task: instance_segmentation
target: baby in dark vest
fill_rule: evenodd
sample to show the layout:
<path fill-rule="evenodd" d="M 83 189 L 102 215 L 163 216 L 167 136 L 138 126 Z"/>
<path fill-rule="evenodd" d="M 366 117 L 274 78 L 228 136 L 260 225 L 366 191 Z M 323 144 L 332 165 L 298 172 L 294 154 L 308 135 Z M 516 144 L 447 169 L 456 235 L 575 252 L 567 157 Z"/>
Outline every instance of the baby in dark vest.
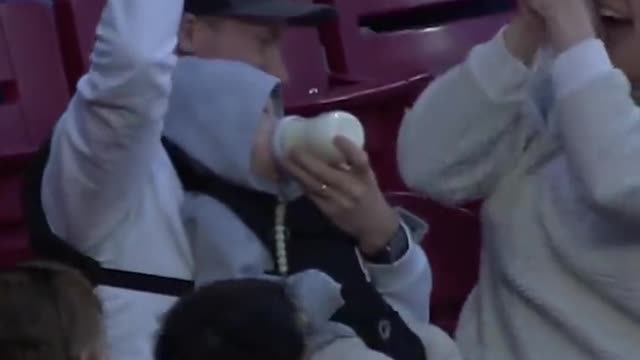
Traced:
<path fill-rule="evenodd" d="M 198 286 L 221 280 L 239 278 L 268 278 L 285 283 L 292 297 L 307 320 L 306 337 L 312 359 L 334 359 L 339 358 L 416 360 L 451 350 L 448 339 L 429 326 L 428 301 L 431 289 L 431 272 L 425 255 L 417 243 L 425 233 L 427 225 L 404 210 L 391 208 L 380 191 L 363 150 L 341 137 L 334 144 L 344 156 L 341 164 L 330 164 L 296 148 L 283 160 L 277 160 L 273 152 L 273 130 L 282 116 L 278 79 L 246 64 L 217 60 L 203 60 L 187 57 L 180 60 L 174 75 L 173 90 L 166 119 L 165 145 L 187 192 L 183 212 L 184 222 L 192 243 L 196 269 L 195 280 Z M 435 337 L 434 346 L 424 346 Z"/>

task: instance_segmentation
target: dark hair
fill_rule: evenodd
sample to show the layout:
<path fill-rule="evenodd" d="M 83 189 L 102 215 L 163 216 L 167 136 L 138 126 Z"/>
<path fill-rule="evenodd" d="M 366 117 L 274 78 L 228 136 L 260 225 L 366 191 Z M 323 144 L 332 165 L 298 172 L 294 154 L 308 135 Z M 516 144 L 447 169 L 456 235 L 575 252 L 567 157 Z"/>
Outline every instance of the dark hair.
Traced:
<path fill-rule="evenodd" d="M 0 360 L 68 360 L 75 359 L 84 352 L 99 351 L 103 334 L 100 303 L 93 292 L 92 286 L 76 271 L 55 263 L 42 262 L 28 264 L 0 271 Z"/>
<path fill-rule="evenodd" d="M 301 321 L 298 312 L 281 284 L 271 281 L 251 279 L 217 282 L 199 289 L 193 294 L 182 299 L 168 312 L 155 349 L 155 360 L 256 360 L 260 359 L 279 360 L 301 360 L 305 351 L 305 344 Z"/>

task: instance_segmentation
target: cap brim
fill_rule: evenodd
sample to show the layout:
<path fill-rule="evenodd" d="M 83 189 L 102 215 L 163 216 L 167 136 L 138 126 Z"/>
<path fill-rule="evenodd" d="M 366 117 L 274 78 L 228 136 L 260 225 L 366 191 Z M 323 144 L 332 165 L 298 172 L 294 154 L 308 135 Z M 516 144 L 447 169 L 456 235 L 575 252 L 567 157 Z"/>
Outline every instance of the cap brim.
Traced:
<path fill-rule="evenodd" d="M 261 20 L 281 22 L 294 26 L 316 26 L 333 19 L 337 17 L 337 11 L 332 7 L 328 5 L 296 3 L 290 0 L 264 0 L 247 3 L 240 6 L 237 5 L 226 11 L 224 11 L 224 15 L 243 17 L 251 18 Z"/>

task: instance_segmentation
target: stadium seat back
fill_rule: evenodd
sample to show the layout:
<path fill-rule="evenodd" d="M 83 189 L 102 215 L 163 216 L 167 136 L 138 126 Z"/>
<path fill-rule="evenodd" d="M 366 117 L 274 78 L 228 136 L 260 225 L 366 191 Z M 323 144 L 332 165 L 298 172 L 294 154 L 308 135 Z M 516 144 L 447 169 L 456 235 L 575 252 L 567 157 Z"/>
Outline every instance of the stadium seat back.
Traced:
<path fill-rule="evenodd" d="M 369 0 L 365 1 L 345 0 L 317 0 L 336 6 L 341 14 L 337 30 L 327 26 L 324 33 L 330 38 L 325 41 L 328 45 L 328 56 L 331 68 L 359 78 L 384 77 L 397 79 L 422 73 L 438 74 L 463 60 L 471 47 L 489 39 L 509 19 L 510 14 L 505 12 L 489 15 L 470 16 L 473 12 L 469 11 L 472 0 L 416 0 L 395 2 L 388 0 Z M 431 24 L 421 24 L 420 20 L 433 12 L 438 14 Z M 448 15 L 457 11 L 462 14 L 458 17 Z"/>
<path fill-rule="evenodd" d="M 9 264 L 27 257 L 29 252 L 26 232 L 22 223 L 22 192 L 23 176 L 31 157 L 50 133 L 55 123 L 64 110 L 69 96 L 56 34 L 56 30 L 50 7 L 36 3 L 8 3 L 0 5 L 0 205 L 0 264 Z"/>
<path fill-rule="evenodd" d="M 13 157 L 31 153 L 49 134 L 53 125 L 63 111 L 68 100 L 68 93 L 52 16 L 48 6 L 32 3 L 17 3 L 15 4 L 0 4 L 0 96 L 1 100 L 0 105 L 0 159 L 4 161 Z"/>
<path fill-rule="evenodd" d="M 330 88 L 330 74 L 326 62 L 324 50 L 323 46 L 320 41 L 317 30 L 312 28 L 290 28 L 286 32 L 283 44 L 283 52 L 284 60 L 288 70 L 290 78 L 285 84 L 284 89 L 285 102 L 290 103 L 312 102 L 316 99 L 326 95 Z"/>
<path fill-rule="evenodd" d="M 74 89 L 79 79 L 88 69 L 90 61 L 90 55 L 94 45 L 95 41 L 96 28 L 107 0 L 54 0 L 54 9 L 62 51 L 70 89 Z"/>

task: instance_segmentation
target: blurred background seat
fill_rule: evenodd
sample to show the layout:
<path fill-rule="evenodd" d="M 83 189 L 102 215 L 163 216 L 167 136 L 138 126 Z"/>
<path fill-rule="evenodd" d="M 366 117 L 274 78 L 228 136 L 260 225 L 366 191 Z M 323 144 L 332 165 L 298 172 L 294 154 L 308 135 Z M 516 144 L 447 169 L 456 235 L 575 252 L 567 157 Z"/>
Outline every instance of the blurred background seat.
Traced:
<path fill-rule="evenodd" d="M 60 42 L 69 85 L 70 89 L 74 89 L 79 79 L 88 69 L 90 56 L 95 40 L 96 28 L 102 12 L 107 0 L 54 0 L 54 8 L 59 40 Z"/>
<path fill-rule="evenodd" d="M 18 3 L 12 2 L 0 5 L 0 260 L 0 265 L 7 264 L 28 258 L 29 250 L 26 232 L 22 218 L 22 190 L 23 178 L 31 157 L 51 131 L 53 126 L 64 110 L 68 99 L 68 91 L 51 8 L 45 4 L 24 2 Z"/>

